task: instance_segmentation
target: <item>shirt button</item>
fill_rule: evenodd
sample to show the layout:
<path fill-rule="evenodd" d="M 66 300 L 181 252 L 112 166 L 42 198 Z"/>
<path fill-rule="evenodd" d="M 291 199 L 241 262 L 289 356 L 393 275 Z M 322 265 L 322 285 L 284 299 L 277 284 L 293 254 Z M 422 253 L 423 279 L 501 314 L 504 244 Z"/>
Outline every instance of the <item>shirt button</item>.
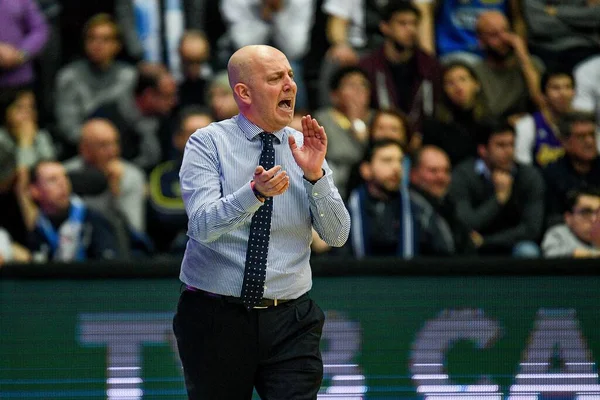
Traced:
<path fill-rule="evenodd" d="M 324 214 L 322 213 L 321 212 L 320 217 L 324 217 Z"/>
<path fill-rule="evenodd" d="M 314 197 L 317 197 L 318 195 L 318 194 L 316 191 L 314 194 Z"/>

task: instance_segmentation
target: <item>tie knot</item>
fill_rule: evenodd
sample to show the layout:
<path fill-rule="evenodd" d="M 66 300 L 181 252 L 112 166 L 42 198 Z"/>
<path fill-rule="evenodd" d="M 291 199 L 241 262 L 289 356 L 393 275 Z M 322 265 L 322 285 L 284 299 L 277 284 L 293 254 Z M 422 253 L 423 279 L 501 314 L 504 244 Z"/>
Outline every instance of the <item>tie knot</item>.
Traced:
<path fill-rule="evenodd" d="M 262 141 L 266 148 L 273 148 L 273 135 L 269 133 L 265 132 L 261 132 L 260 135 Z"/>

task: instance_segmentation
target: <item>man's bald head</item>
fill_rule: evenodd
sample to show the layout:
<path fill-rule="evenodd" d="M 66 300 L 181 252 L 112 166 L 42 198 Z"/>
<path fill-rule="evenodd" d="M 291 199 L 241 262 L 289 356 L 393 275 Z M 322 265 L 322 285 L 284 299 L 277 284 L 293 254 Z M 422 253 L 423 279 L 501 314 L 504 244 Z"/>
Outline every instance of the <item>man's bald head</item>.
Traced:
<path fill-rule="evenodd" d="M 501 12 L 497 10 L 489 10 L 491 11 L 486 11 L 480 14 L 477 20 L 476 29 L 478 34 L 488 29 L 492 29 L 496 30 L 499 29 L 504 28 L 508 29 L 509 25 L 508 20 L 505 15 Z"/>
<path fill-rule="evenodd" d="M 106 119 L 95 118 L 88 121 L 82 126 L 82 133 L 80 141 L 80 154 L 87 163 L 102 169 L 108 161 L 118 157 L 120 152 L 119 141 L 119 132 L 113 123 Z"/>
<path fill-rule="evenodd" d="M 256 66 L 267 61 L 271 57 L 278 55 L 283 55 L 283 53 L 274 47 L 266 45 L 251 45 L 240 48 L 230 58 L 227 68 L 230 86 L 235 93 L 235 85 L 239 83 L 250 84 L 254 70 Z"/>
<path fill-rule="evenodd" d="M 114 124 L 110 121 L 106 119 L 99 118 L 95 118 L 89 120 L 83 124 L 82 131 L 81 142 L 89 143 L 94 141 L 101 137 L 113 137 L 118 138 L 118 131 Z"/>

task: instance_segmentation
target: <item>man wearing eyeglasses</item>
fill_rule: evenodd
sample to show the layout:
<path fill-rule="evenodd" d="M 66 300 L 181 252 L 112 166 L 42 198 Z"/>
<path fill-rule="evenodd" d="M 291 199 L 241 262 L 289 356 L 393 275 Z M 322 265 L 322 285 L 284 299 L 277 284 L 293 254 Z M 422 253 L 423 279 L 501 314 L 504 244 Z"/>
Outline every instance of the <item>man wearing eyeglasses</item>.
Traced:
<path fill-rule="evenodd" d="M 549 226 L 562 222 L 563 214 L 571 209 L 567 205 L 568 193 L 586 187 L 600 187 L 600 156 L 597 149 L 596 136 L 597 122 L 593 113 L 578 111 L 572 111 L 563 115 L 559 120 L 558 124 L 560 140 L 565 150 L 565 156 L 549 164 L 544 168 L 543 172 L 546 183 L 546 219 Z"/>
<path fill-rule="evenodd" d="M 543 253 L 546 258 L 558 257 L 573 257 L 577 258 L 588 257 L 600 257 L 600 188 L 588 188 L 570 193 L 567 200 L 570 209 L 564 215 L 565 223 L 557 225 L 549 229 L 546 233 L 542 243 L 542 247 Z"/>

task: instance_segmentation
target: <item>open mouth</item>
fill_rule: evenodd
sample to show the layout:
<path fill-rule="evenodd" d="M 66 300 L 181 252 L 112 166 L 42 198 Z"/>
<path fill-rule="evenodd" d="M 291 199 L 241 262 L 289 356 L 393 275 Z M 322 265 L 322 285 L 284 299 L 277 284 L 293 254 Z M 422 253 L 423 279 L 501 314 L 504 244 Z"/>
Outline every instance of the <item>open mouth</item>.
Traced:
<path fill-rule="evenodd" d="M 278 107 L 285 110 L 292 110 L 292 100 L 290 99 L 285 99 L 287 100 L 282 100 L 278 103 Z"/>

